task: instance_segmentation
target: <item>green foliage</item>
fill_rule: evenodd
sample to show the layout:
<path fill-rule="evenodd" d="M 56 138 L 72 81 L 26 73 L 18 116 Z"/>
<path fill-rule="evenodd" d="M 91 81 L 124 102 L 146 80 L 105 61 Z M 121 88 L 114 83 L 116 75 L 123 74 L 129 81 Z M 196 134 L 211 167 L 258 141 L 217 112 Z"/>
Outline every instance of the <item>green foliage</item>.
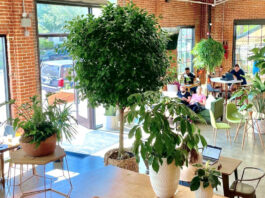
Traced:
<path fill-rule="evenodd" d="M 253 109 L 261 115 L 259 116 L 265 115 L 265 95 L 264 97 L 265 89 L 265 81 L 263 80 L 261 80 L 259 72 L 258 74 L 257 72 L 253 78 L 250 78 L 251 83 L 248 88 L 243 87 L 234 93 L 230 100 L 232 101 L 233 99 L 241 97 L 240 98 L 240 100 L 238 104 L 240 105 L 240 111 L 249 110 L 255 108 Z"/>
<path fill-rule="evenodd" d="M 169 36 L 169 40 L 167 44 L 167 50 L 175 50 L 177 46 L 178 41 L 179 33 L 175 33 L 170 35 Z"/>
<path fill-rule="evenodd" d="M 29 143 L 35 143 L 37 147 L 43 141 L 55 134 L 56 134 L 58 142 L 60 141 L 63 135 L 69 142 L 76 132 L 75 128 L 71 125 L 73 125 L 72 121 L 75 121 L 74 117 L 71 114 L 71 106 L 68 106 L 64 101 L 56 99 L 53 104 L 42 107 L 41 102 L 36 95 L 30 99 L 30 103 L 24 103 L 18 107 L 15 100 L 11 100 L 8 102 L 0 104 L 0 106 L 10 104 L 17 110 L 17 117 L 13 119 L 8 119 L 12 124 L 15 131 L 19 129 L 23 129 L 22 141 Z"/>
<path fill-rule="evenodd" d="M 77 62 L 75 66 L 76 76 L 75 80 L 79 83 L 78 87 L 93 106 L 100 104 L 111 105 L 118 105 L 123 108 L 129 106 L 127 98 L 133 93 L 144 92 L 148 90 L 158 90 L 163 84 L 161 78 L 165 76 L 167 67 L 169 66 L 169 61 L 166 52 L 166 35 L 159 27 L 154 15 L 150 15 L 145 11 L 130 4 L 124 7 L 116 6 L 112 4 L 108 4 L 103 10 L 102 16 L 96 18 L 91 15 L 84 17 L 78 17 L 68 23 L 66 28 L 69 32 L 69 36 L 65 44 L 66 48 Z"/>
<path fill-rule="evenodd" d="M 207 145 L 206 141 L 200 133 L 200 131 L 194 123 L 195 120 L 200 120 L 201 122 L 205 122 L 202 118 L 195 113 L 186 106 L 177 98 L 173 99 L 166 97 L 161 97 L 160 93 L 151 91 L 141 94 L 134 94 L 130 96 L 128 100 L 134 103 L 126 117 L 130 124 L 136 117 L 139 121 L 130 131 L 129 134 L 129 138 L 135 137 L 135 141 L 133 145 L 133 152 L 135 153 L 137 161 L 139 162 L 140 156 L 150 164 L 156 172 L 159 170 L 159 166 L 163 163 L 161 158 L 166 158 L 168 165 L 174 161 L 176 166 L 182 166 L 188 163 L 188 158 L 189 152 L 193 149 L 198 150 L 198 144 L 201 142 L 203 146 Z M 170 119 L 172 120 L 174 127 L 170 125 Z"/>
<path fill-rule="evenodd" d="M 219 171 L 216 171 L 216 169 L 210 167 L 208 161 L 205 166 L 204 168 L 203 165 L 199 164 L 193 165 L 198 168 L 195 173 L 195 177 L 192 179 L 190 187 L 191 191 L 195 191 L 199 189 L 202 181 L 203 187 L 204 188 L 208 188 L 206 187 L 210 186 L 213 188 L 217 188 L 218 185 L 221 185 L 221 182 L 220 182 L 218 177 L 221 175 Z"/>
<path fill-rule="evenodd" d="M 178 82 L 178 75 L 177 68 L 175 67 L 169 67 L 167 70 L 167 72 L 165 80 L 168 84 L 175 84 L 173 83 Z"/>
<path fill-rule="evenodd" d="M 117 110 L 115 106 L 108 106 L 110 107 L 106 107 L 105 112 L 105 114 L 103 115 L 108 116 L 116 116 L 116 112 Z"/>
<path fill-rule="evenodd" d="M 198 43 L 195 46 L 192 51 L 192 53 L 194 56 L 194 63 L 195 67 L 200 68 L 205 68 L 208 70 L 206 71 L 213 72 L 215 68 L 215 67 L 220 66 L 223 60 L 224 54 L 224 49 L 221 43 L 216 41 L 211 38 L 207 39 L 203 39 Z"/>
<path fill-rule="evenodd" d="M 255 48 L 250 51 L 254 54 L 248 58 L 250 59 L 248 60 L 252 60 L 257 62 L 256 66 L 260 69 L 260 73 L 261 75 L 265 74 L 265 46 L 260 48 Z"/>
<path fill-rule="evenodd" d="M 41 38 L 40 40 L 39 38 L 39 45 L 40 49 L 45 50 L 49 49 L 53 49 L 54 47 L 54 42 L 52 41 L 47 40 L 49 39 L 45 39 Z"/>

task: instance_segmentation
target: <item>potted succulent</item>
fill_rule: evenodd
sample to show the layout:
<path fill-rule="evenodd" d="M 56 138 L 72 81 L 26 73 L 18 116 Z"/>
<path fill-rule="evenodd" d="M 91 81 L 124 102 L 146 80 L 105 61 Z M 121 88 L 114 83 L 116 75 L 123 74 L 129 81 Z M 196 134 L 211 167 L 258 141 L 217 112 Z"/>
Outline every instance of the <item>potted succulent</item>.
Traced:
<path fill-rule="evenodd" d="M 206 69 L 206 85 L 207 83 L 208 75 L 216 70 L 215 69 L 215 68 L 221 65 L 223 60 L 225 51 L 222 44 L 220 42 L 216 41 L 211 38 L 207 38 L 209 39 L 203 39 L 198 43 L 195 46 L 192 51 L 192 55 L 194 56 L 193 63 L 194 61 L 194 66 L 199 69 Z"/>
<path fill-rule="evenodd" d="M 117 130 L 118 128 L 118 119 L 116 113 L 117 110 L 115 106 L 110 106 L 105 109 L 105 114 L 104 114 L 106 119 L 105 122 L 105 129 L 110 130 Z"/>
<path fill-rule="evenodd" d="M 18 107 L 15 100 L 11 100 L 8 102 L 1 105 L 8 104 L 14 107 L 17 112 L 17 118 L 11 118 L 6 121 L 10 121 L 15 131 L 22 130 L 22 134 L 20 140 L 20 144 L 23 150 L 29 155 L 35 157 L 40 156 L 44 156 L 53 153 L 56 147 L 56 141 L 60 141 L 64 136 L 69 142 L 76 132 L 77 132 L 72 125 L 73 122 L 76 122 L 71 113 L 71 106 L 68 106 L 64 101 L 56 99 L 53 104 L 50 105 L 48 104 L 43 107 L 41 102 L 37 96 L 32 96 L 29 103 L 24 103 Z"/>
<path fill-rule="evenodd" d="M 154 92 L 147 92 L 143 94 L 134 94 L 127 99 L 131 101 L 135 104 L 130 107 L 127 117 L 128 122 L 131 123 L 136 117 L 140 121 L 129 131 L 129 138 L 135 138 L 133 146 L 133 152 L 135 153 L 137 161 L 139 162 L 141 156 L 150 166 L 150 180 L 154 191 L 158 197 L 167 198 L 173 197 L 177 189 L 180 175 L 180 168 L 188 163 L 189 150 L 193 149 L 198 150 L 198 144 L 201 142 L 204 147 L 207 144 L 204 138 L 200 133 L 200 131 L 194 123 L 195 119 L 202 120 L 199 116 L 182 103 L 178 98 L 161 97 L 160 93 Z M 173 119 L 172 124 L 170 124 L 170 119 Z"/>
<path fill-rule="evenodd" d="M 123 7 L 119 5 L 109 4 L 103 8 L 101 16 L 96 18 L 92 15 L 78 17 L 69 22 L 66 26 L 69 35 L 64 45 L 76 62 L 74 67 L 76 75 L 74 80 L 79 84 L 75 87 L 82 93 L 82 97 L 88 99 L 90 105 L 95 106 L 102 104 L 105 106 L 116 106 L 119 111 L 120 130 L 119 137 L 119 148 L 106 153 L 105 158 L 105 165 L 110 163 L 123 168 L 138 170 L 136 161 L 134 155 L 124 149 L 124 112 L 131 104 L 127 99 L 131 94 L 144 92 L 148 90 L 157 90 L 164 85 L 163 77 L 165 76 L 166 70 L 170 65 L 166 48 L 167 41 L 167 37 L 165 32 L 161 30 L 157 20 L 154 15 L 149 15 L 144 9 L 137 8 L 134 4 L 130 3 Z"/>
<path fill-rule="evenodd" d="M 195 173 L 195 177 L 192 180 L 190 186 L 191 191 L 195 191 L 196 198 L 212 198 L 213 196 L 213 188 L 217 188 L 218 185 L 221 185 L 221 182 L 219 180 L 220 172 L 213 168 L 212 169 L 210 165 L 208 161 L 204 167 L 202 164 L 198 164 L 194 165 L 197 169 Z"/>

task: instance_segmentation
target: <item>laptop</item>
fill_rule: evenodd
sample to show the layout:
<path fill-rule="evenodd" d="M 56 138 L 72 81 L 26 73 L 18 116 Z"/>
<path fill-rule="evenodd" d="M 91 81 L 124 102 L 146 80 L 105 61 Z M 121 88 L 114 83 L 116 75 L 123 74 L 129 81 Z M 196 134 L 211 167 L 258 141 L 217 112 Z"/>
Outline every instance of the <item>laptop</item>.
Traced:
<path fill-rule="evenodd" d="M 203 161 L 204 165 L 207 161 L 211 162 L 208 164 L 212 165 L 214 164 L 219 160 L 222 149 L 222 148 L 209 145 L 207 145 L 205 149 L 204 147 L 202 154 L 203 158 Z"/>

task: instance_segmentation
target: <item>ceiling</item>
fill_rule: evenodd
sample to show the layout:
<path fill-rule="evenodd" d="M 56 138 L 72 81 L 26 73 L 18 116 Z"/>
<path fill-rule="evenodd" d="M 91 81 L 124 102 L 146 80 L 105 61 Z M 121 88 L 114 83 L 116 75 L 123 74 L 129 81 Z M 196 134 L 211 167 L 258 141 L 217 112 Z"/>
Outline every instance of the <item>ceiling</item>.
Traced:
<path fill-rule="evenodd" d="M 195 3 L 207 5 L 210 5 L 214 7 L 215 6 L 217 6 L 224 3 L 228 1 L 229 0 L 176 0 L 179 1 L 186 2 Z"/>

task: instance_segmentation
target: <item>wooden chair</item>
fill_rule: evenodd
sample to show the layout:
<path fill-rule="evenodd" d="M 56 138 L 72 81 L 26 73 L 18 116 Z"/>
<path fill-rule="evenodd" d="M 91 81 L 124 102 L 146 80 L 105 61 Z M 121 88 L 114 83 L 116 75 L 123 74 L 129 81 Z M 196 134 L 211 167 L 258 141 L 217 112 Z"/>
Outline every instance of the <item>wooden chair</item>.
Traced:
<path fill-rule="evenodd" d="M 230 193 L 232 196 L 230 197 L 240 196 L 238 197 L 247 198 L 256 198 L 256 194 L 255 193 L 258 186 L 261 180 L 265 175 L 264 171 L 258 168 L 250 167 L 245 167 L 242 174 L 241 179 L 237 180 L 233 182 L 230 188 Z M 245 170 L 258 170 L 256 171 L 260 173 L 260 176 L 255 178 L 249 179 L 244 179 Z M 252 185 L 250 185 L 243 182 L 252 182 L 254 181 L 258 182 L 254 188 Z"/>
<path fill-rule="evenodd" d="M 222 129 L 226 130 L 227 141 L 229 139 L 231 145 L 230 127 L 231 128 L 229 124 L 221 122 L 219 122 L 217 123 L 213 113 L 210 109 L 211 126 L 212 124 L 214 135 L 214 145 L 216 145 L 216 141 L 217 131 L 218 129 Z"/>

